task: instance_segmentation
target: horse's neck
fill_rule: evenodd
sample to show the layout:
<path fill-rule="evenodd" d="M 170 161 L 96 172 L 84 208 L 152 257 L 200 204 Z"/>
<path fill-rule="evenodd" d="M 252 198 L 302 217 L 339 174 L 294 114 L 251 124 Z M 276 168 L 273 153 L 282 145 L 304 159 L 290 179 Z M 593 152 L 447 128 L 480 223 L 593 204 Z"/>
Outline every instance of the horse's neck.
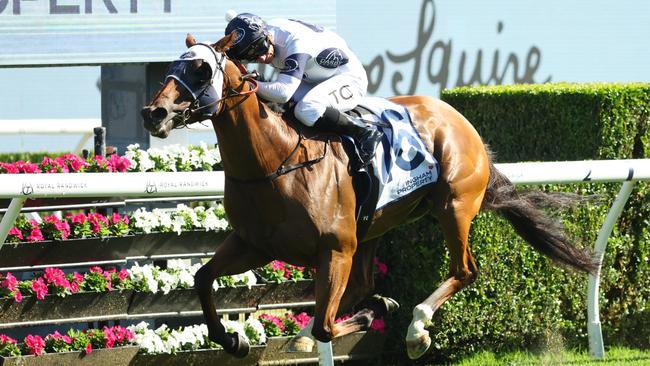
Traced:
<path fill-rule="evenodd" d="M 231 103 L 227 108 L 214 122 L 215 129 L 225 172 L 228 176 L 242 180 L 255 180 L 268 175 L 275 171 L 283 161 L 290 153 L 297 141 L 295 134 L 286 125 L 279 116 L 258 102 L 256 97 L 251 95 L 245 99 L 235 103 Z"/>

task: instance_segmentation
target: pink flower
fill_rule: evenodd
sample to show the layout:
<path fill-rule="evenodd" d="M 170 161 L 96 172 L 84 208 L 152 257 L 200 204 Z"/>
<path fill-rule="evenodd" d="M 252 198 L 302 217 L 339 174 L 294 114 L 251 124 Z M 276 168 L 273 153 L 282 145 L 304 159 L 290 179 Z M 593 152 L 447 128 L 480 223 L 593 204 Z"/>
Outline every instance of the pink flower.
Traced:
<path fill-rule="evenodd" d="M 31 287 L 34 292 L 36 295 L 37 299 L 42 300 L 43 300 L 48 293 L 48 288 L 44 281 L 42 277 L 37 278 L 37 279 L 32 281 L 32 283 Z"/>
<path fill-rule="evenodd" d="M 43 241 L 44 239 L 43 235 L 40 229 L 41 228 L 35 227 L 31 230 L 30 234 L 27 239 L 29 241 L 27 242 Z"/>
<path fill-rule="evenodd" d="M 4 334 L 0 334 L 0 344 L 4 344 L 9 343 L 16 344 L 17 342 L 16 340 Z"/>
<path fill-rule="evenodd" d="M 77 283 L 81 283 L 85 280 L 84 276 L 75 271 L 73 274 L 73 281 Z"/>
<path fill-rule="evenodd" d="M 373 319 L 372 323 L 371 324 L 371 329 L 375 331 L 377 331 L 383 334 L 385 331 L 385 323 L 383 319 Z"/>
<path fill-rule="evenodd" d="M 283 262 L 275 260 L 270 263 L 272 269 L 275 270 L 283 270 L 284 272 L 285 267 Z"/>
<path fill-rule="evenodd" d="M 28 349 L 30 354 L 37 355 L 37 356 L 42 354 L 45 346 L 45 342 L 44 341 L 40 336 L 36 335 L 31 335 L 31 334 L 26 337 L 25 336 L 24 342 Z"/>
<path fill-rule="evenodd" d="M 72 342 L 69 336 L 60 334 L 58 331 L 55 331 L 55 332 L 45 337 L 47 338 L 51 338 L 55 340 L 61 340 L 66 343 L 71 344 Z"/>
<path fill-rule="evenodd" d="M 52 285 L 61 287 L 65 289 L 70 289 L 71 285 L 69 281 L 65 278 L 65 275 L 63 271 L 57 268 L 50 268 L 45 269 L 43 278 L 44 277 L 47 283 Z"/>
<path fill-rule="evenodd" d="M 21 292 L 17 290 L 13 292 L 14 301 L 18 303 L 22 302 L 23 296 Z"/>
<path fill-rule="evenodd" d="M 7 272 L 7 273 L 4 280 L 0 283 L 0 287 L 1 286 L 5 288 L 11 292 L 15 291 L 17 288 L 18 283 L 17 279 L 13 276 L 11 272 Z"/>
<path fill-rule="evenodd" d="M 99 155 L 95 155 L 92 159 L 93 161 L 97 166 L 99 171 L 105 171 L 105 168 L 108 172 L 112 172 L 114 168 L 108 162 L 103 156 Z"/>
<path fill-rule="evenodd" d="M 305 327 L 309 322 L 311 320 L 311 316 L 304 312 L 302 312 L 294 316 L 294 318 L 296 322 L 300 325 L 301 329 Z"/>
<path fill-rule="evenodd" d="M 380 275 L 385 276 L 388 274 L 388 268 L 386 264 L 379 261 L 379 260 L 376 256 L 373 261 L 376 266 L 378 271 Z"/>
<path fill-rule="evenodd" d="M 86 343 L 85 350 L 85 354 L 89 354 L 92 353 L 92 346 L 89 342 L 87 345 Z"/>
<path fill-rule="evenodd" d="M 272 323 L 278 327 L 281 331 L 285 331 L 285 326 L 280 318 L 269 314 L 261 314 L 259 317 L 260 320 L 265 320 Z"/>
<path fill-rule="evenodd" d="M 129 276 L 129 272 L 127 269 L 123 268 L 119 271 L 118 276 L 118 278 L 122 281 L 126 280 Z"/>
<path fill-rule="evenodd" d="M 91 226 L 93 233 L 98 233 L 100 232 L 102 227 L 107 227 L 109 223 L 108 218 L 100 214 L 96 213 L 91 213 L 87 215 L 87 219 L 91 224 Z"/>
<path fill-rule="evenodd" d="M 18 169 L 23 173 L 29 174 L 40 173 L 42 172 L 39 166 L 36 164 L 29 162 L 23 162 L 25 163 L 19 162 L 23 164 L 18 164 Z"/>
<path fill-rule="evenodd" d="M 122 172 L 126 172 L 130 166 L 131 162 L 128 158 L 120 156 L 115 153 L 108 158 L 107 165 L 109 167 L 109 171 Z"/>
<path fill-rule="evenodd" d="M 85 214 L 84 213 L 80 213 L 76 215 L 68 214 L 66 217 L 74 224 L 82 224 L 86 222 L 87 220 L 87 218 Z"/>
<path fill-rule="evenodd" d="M 98 273 L 102 274 L 104 272 L 102 268 L 98 266 L 92 266 L 94 267 L 90 267 L 89 271 L 91 272 Z"/>
<path fill-rule="evenodd" d="M 6 173 L 11 174 L 16 174 L 20 173 L 19 169 L 18 168 L 15 164 L 7 163 L 0 163 L 0 169 L 2 169 L 6 171 Z"/>
<path fill-rule="evenodd" d="M 52 159 L 46 156 L 45 156 L 40 164 L 41 169 L 48 173 L 58 173 L 62 172 L 65 173 L 69 172 L 68 168 L 65 165 L 63 159 L 58 158 L 56 159 Z"/>
<path fill-rule="evenodd" d="M 345 314 L 335 320 L 335 323 L 339 323 L 344 321 L 352 317 L 351 316 L 350 314 Z"/>
<path fill-rule="evenodd" d="M 108 328 L 110 327 L 105 326 L 104 325 L 103 330 L 105 337 L 105 344 L 107 348 L 113 348 L 117 340 L 117 336 L 114 332 L 114 327 Z"/>
<path fill-rule="evenodd" d="M 70 291 L 73 295 L 74 294 L 79 292 L 79 286 L 77 282 L 71 282 L 70 285 Z"/>
<path fill-rule="evenodd" d="M 68 238 L 70 234 L 70 227 L 68 221 L 63 221 L 53 214 L 49 216 L 45 216 L 43 219 L 44 222 L 49 223 L 53 225 L 55 230 L 60 234 L 62 241 Z M 55 236 L 55 238 L 59 236 Z"/>
<path fill-rule="evenodd" d="M 18 239 L 23 240 L 23 238 L 24 238 L 21 230 L 16 227 L 12 227 L 9 231 L 8 234 L 9 236 L 12 235 L 16 236 Z"/>
<path fill-rule="evenodd" d="M 112 290 L 112 277 L 110 273 L 111 272 L 105 272 L 102 274 L 106 279 L 107 281 L 106 286 L 109 291 Z"/>
<path fill-rule="evenodd" d="M 70 171 L 75 173 L 79 172 L 84 168 L 88 166 L 89 164 L 80 157 L 76 155 L 72 154 L 66 154 L 61 157 L 64 163 L 68 166 Z"/>

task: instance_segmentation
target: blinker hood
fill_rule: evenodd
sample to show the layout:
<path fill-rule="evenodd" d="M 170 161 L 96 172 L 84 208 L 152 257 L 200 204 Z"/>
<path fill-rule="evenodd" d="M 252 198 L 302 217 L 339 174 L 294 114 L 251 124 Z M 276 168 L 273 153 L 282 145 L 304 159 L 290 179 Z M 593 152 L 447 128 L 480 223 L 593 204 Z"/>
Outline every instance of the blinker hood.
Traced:
<path fill-rule="evenodd" d="M 197 110 L 200 110 L 202 115 L 207 118 L 217 112 L 218 104 L 216 101 L 220 100 L 223 86 L 223 70 L 226 57 L 222 54 L 217 54 L 209 44 L 201 43 L 197 43 L 180 56 L 180 58 L 172 62 L 168 70 L 166 78 L 173 78 L 187 90 L 191 94 L 194 101 L 198 101 Z M 198 74 L 192 71 L 192 61 L 198 59 L 202 60 L 210 66 L 211 76 L 210 80 L 201 80 Z"/>

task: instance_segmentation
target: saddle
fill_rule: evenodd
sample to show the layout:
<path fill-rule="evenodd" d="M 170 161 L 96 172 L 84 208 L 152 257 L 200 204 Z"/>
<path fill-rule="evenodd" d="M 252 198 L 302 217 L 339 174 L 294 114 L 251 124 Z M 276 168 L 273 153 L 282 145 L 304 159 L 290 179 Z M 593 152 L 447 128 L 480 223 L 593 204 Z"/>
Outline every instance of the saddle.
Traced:
<path fill-rule="evenodd" d="M 370 166 L 362 167 L 355 140 L 348 136 L 341 136 L 342 145 L 350 160 L 349 171 L 352 176 L 356 200 L 357 239 L 361 242 L 371 225 L 375 212 L 403 198 L 416 191 L 436 182 L 439 175 L 439 165 L 431 153 L 426 147 L 413 125 L 407 109 L 383 98 L 367 97 L 354 109 L 346 112 L 353 117 L 363 120 L 383 132 L 384 137 L 377 148 L 376 154 Z M 318 135 L 319 131 L 306 127 L 296 120 L 292 110 L 285 110 L 283 116 L 300 134 L 309 137 Z"/>

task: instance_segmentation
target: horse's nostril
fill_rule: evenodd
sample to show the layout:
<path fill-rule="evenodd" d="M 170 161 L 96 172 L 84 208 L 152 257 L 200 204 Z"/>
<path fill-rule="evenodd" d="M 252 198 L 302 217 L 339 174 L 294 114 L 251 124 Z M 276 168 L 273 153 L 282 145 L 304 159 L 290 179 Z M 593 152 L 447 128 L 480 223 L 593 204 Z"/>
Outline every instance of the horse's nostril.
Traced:
<path fill-rule="evenodd" d="M 159 107 L 150 112 L 150 114 L 151 118 L 156 121 L 161 121 L 167 117 L 168 113 L 166 109 L 161 107 Z"/>
<path fill-rule="evenodd" d="M 143 108 L 142 108 L 140 113 L 141 113 L 142 118 L 145 120 L 149 120 L 151 118 L 150 113 L 150 109 L 147 107 Z"/>

